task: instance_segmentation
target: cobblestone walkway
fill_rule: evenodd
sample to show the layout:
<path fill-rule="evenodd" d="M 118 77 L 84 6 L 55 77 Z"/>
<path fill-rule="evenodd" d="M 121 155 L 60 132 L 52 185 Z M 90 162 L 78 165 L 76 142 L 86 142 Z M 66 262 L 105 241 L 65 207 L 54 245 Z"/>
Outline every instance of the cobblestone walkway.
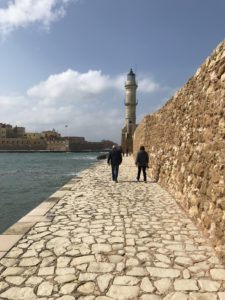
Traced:
<path fill-rule="evenodd" d="M 166 299 L 187 300 L 225 300 L 225 268 L 220 262 L 207 242 L 201 235 L 191 221 L 176 204 L 175 200 L 155 183 L 135 182 L 136 170 L 132 158 L 126 156 L 120 170 L 119 183 L 112 182 L 110 176 L 110 168 L 104 161 L 87 170 L 83 171 L 78 179 L 73 179 L 63 188 L 67 192 L 52 209 L 48 212 L 48 216 L 53 217 L 52 221 L 38 223 L 0 260 L 0 299 L 27 300 L 39 299 L 46 300 L 54 299 L 63 300 L 95 300 L 131 299 L 152 300 Z"/>

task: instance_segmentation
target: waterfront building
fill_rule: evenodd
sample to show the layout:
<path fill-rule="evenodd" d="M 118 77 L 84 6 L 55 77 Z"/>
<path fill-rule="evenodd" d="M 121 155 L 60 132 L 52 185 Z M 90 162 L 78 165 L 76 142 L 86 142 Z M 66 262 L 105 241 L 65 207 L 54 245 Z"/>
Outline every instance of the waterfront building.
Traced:
<path fill-rule="evenodd" d="M 28 139 L 36 140 L 37 139 L 43 139 L 44 138 L 44 134 L 43 133 L 31 132 L 27 132 L 24 137 Z"/>
<path fill-rule="evenodd" d="M 6 128 L 2 127 L 0 127 L 0 138 L 6 138 L 7 134 Z"/>
<path fill-rule="evenodd" d="M 25 134 L 25 129 L 26 128 L 22 127 L 15 126 L 12 131 L 13 132 L 13 136 L 11 137 L 18 138 L 23 138 Z"/>
<path fill-rule="evenodd" d="M 28 151 L 33 150 L 37 151 L 42 150 L 46 150 L 47 144 L 46 146 L 46 141 L 42 139 L 37 139 L 35 140 L 23 138 L 0 138 L 0 150 L 9 151 Z"/>
<path fill-rule="evenodd" d="M 66 139 L 62 139 L 60 140 L 48 140 L 47 143 L 47 148 L 46 150 L 54 152 L 66 152 L 70 151 L 69 146 L 68 140 Z"/>
<path fill-rule="evenodd" d="M 52 140 L 60 138 L 62 136 L 53 128 L 52 130 L 44 131 L 42 132 L 44 136 L 44 138 L 46 138 L 48 140 Z"/>
<path fill-rule="evenodd" d="M 0 123 L 0 138 L 6 138 L 13 137 L 13 129 L 12 125 L 3 123 Z"/>
<path fill-rule="evenodd" d="M 82 144 L 86 142 L 84 137 L 69 136 L 69 138 L 68 136 L 69 142 L 70 144 L 74 143 L 78 143 Z"/>

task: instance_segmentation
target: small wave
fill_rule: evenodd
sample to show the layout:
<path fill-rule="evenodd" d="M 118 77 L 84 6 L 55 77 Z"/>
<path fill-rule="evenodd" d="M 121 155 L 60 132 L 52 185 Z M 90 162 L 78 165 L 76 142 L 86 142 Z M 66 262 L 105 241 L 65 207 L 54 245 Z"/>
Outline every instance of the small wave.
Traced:
<path fill-rule="evenodd" d="M 0 176 L 3 176 L 12 175 L 16 174 L 20 172 L 20 170 L 13 170 L 9 171 L 6 171 L 1 173 L 0 171 Z"/>
<path fill-rule="evenodd" d="M 73 172 L 66 174 L 66 176 L 76 176 L 80 173 L 76 172 Z"/>
<path fill-rule="evenodd" d="M 75 160 L 88 160 L 86 161 L 91 160 L 96 160 L 97 159 L 96 156 L 91 157 L 89 156 L 81 156 L 77 157 L 73 157 L 70 159 Z"/>

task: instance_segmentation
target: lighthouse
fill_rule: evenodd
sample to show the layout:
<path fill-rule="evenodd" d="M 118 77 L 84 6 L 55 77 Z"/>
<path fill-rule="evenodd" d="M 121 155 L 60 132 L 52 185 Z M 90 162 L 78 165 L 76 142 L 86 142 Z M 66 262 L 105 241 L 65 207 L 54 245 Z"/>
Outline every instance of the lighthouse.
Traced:
<path fill-rule="evenodd" d="M 137 103 L 136 96 L 137 82 L 136 84 L 135 74 L 131 68 L 130 71 L 127 75 L 127 79 L 125 83 L 125 103 L 124 101 L 125 107 L 125 125 L 123 129 L 122 130 L 122 134 L 121 145 L 124 150 L 129 149 L 129 153 L 133 151 L 133 135 L 135 130 L 137 126 L 136 121 L 136 109 Z"/>

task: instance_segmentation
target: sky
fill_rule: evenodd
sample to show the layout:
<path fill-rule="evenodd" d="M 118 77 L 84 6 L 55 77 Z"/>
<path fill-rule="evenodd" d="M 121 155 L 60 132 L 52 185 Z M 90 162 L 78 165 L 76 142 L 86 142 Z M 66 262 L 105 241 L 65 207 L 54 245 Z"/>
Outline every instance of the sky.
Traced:
<path fill-rule="evenodd" d="M 54 129 L 64 136 L 83 136 L 88 141 L 100 141 L 105 139 L 120 143 L 121 130 L 125 122 L 125 108 L 124 104 L 125 94 L 124 84 L 130 68 L 134 70 L 138 84 L 137 95 L 138 102 L 136 113 L 138 123 L 146 115 L 155 112 L 166 103 L 175 92 L 183 86 L 215 48 L 225 37 L 225 0 L 76 0 L 0 0 L 0 122 L 26 127 L 26 132 L 38 132 Z"/>

